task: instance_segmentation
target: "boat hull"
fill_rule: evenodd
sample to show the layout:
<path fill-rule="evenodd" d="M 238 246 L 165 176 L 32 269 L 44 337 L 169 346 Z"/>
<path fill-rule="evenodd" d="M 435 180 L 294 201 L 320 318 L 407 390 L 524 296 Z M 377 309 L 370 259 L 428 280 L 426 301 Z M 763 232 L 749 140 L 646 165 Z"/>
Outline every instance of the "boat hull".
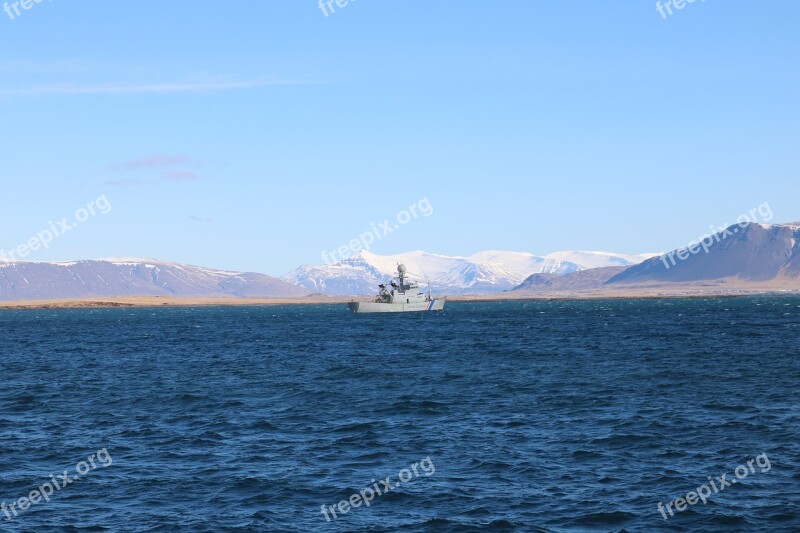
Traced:
<path fill-rule="evenodd" d="M 409 312 L 423 312 L 443 310 L 446 299 L 442 298 L 437 298 L 426 302 L 402 303 L 387 303 L 365 302 L 349 302 L 348 307 L 355 313 L 386 313 Z"/>

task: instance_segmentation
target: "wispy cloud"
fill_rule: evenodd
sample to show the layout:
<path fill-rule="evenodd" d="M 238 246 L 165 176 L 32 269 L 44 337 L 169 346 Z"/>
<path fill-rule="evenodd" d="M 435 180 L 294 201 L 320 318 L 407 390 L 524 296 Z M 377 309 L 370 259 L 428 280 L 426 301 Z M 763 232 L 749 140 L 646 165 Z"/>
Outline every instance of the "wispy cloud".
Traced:
<path fill-rule="evenodd" d="M 156 154 L 113 165 L 109 169 L 118 171 L 122 170 L 125 171 L 145 169 L 157 169 L 165 167 L 184 164 L 188 163 L 188 157 L 184 155 L 174 155 Z"/>
<path fill-rule="evenodd" d="M 183 173 L 174 173 L 176 174 L 180 174 L 180 176 L 172 176 L 168 174 L 163 174 L 162 176 L 154 178 L 120 178 L 108 180 L 103 182 L 104 185 L 113 186 L 132 186 L 155 185 L 167 182 L 187 182 L 199 179 L 199 175 L 191 172 L 187 172 Z"/>
<path fill-rule="evenodd" d="M 105 185 L 120 186 L 153 185 L 165 182 L 187 182 L 201 178 L 196 172 L 184 169 L 165 170 L 171 167 L 186 165 L 190 163 L 189 156 L 182 155 L 155 154 L 115 164 L 108 167 L 109 172 L 126 174 L 131 173 L 143 173 L 148 174 L 152 177 L 126 177 L 112 179 L 104 182 Z M 155 172 L 159 175 L 154 176 Z"/>
<path fill-rule="evenodd" d="M 121 95 L 154 94 L 195 93 L 253 89 L 262 87 L 288 84 L 290 82 L 278 81 L 255 80 L 251 81 L 199 82 L 149 83 L 142 84 L 130 83 L 117 83 L 84 85 L 67 83 L 63 84 L 50 84 L 19 88 L 13 88 L 0 90 L 0 95 L 11 96 L 64 95 Z"/>
<path fill-rule="evenodd" d="M 148 185 L 156 184 L 158 180 L 153 179 L 131 178 L 123 178 L 119 179 L 114 179 L 103 182 L 104 185 L 115 186 L 125 186 Z"/>
<path fill-rule="evenodd" d="M 173 172 L 166 172 L 161 175 L 166 179 L 172 181 L 181 181 L 194 180 L 200 178 L 196 173 L 189 171 L 175 171 Z"/>

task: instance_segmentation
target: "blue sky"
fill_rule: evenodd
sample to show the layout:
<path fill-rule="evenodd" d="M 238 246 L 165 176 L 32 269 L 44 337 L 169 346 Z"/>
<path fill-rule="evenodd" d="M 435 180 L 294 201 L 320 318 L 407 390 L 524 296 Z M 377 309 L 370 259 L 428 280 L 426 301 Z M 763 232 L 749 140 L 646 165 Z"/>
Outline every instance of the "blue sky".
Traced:
<path fill-rule="evenodd" d="M 713 0 L 689 4 L 664 20 L 652 2 L 388 0 L 358 0 L 325 16 L 315 0 L 209 2 L 205 0 L 86 2 L 46 0 L 12 17 L 0 12 L 0 174 L 2 185 L 0 249 L 10 250 L 104 194 L 113 208 L 107 215 L 97 214 L 26 258 L 36 260 L 139 256 L 280 275 L 302 263 L 321 263 L 320 252 L 337 248 L 424 197 L 434 207 L 433 215 L 415 219 L 374 244 L 373 252 L 387 254 L 418 249 L 455 256 L 490 249 L 546 253 L 558 250 L 665 251 L 679 246 L 767 201 L 778 221 L 800 221 L 800 102 L 800 2 Z"/>

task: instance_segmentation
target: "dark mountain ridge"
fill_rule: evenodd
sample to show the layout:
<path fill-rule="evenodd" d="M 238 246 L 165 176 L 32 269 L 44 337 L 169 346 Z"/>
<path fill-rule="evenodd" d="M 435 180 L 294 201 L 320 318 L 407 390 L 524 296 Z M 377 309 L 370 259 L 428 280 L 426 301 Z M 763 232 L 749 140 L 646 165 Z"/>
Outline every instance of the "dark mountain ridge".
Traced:
<path fill-rule="evenodd" d="M 225 271 L 148 259 L 112 259 L 54 263 L 25 261 L 19 262 L 0 262 L 0 301 L 78 299 L 101 297 L 148 296 L 167 296 L 193 298 L 209 297 L 256 298 L 279 298 L 302 297 L 312 292 L 302 288 L 264 274 Z"/>

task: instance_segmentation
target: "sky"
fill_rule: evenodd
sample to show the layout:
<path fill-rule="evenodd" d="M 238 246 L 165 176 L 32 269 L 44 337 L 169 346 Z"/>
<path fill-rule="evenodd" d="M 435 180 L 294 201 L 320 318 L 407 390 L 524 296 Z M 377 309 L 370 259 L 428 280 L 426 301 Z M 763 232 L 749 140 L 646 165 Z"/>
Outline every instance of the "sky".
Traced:
<path fill-rule="evenodd" d="M 197 0 L 88 2 L 46 0 L 0 13 L 0 251 L 25 249 L 26 260 L 48 261 L 120 257 L 150 257 L 205 266 L 281 275 L 304 263 L 323 263 L 322 252 L 335 250 L 374 228 L 381 236 L 369 246 L 374 253 L 393 254 L 419 249 L 445 255 L 466 255 L 485 250 L 523 251 L 541 255 L 560 250 L 601 250 L 632 254 L 673 250 L 767 203 L 774 222 L 800 221 L 800 101 L 800 1 L 700 0 L 661 16 L 654 2 L 415 0 L 357 0 L 321 9 L 317 0 Z"/>

